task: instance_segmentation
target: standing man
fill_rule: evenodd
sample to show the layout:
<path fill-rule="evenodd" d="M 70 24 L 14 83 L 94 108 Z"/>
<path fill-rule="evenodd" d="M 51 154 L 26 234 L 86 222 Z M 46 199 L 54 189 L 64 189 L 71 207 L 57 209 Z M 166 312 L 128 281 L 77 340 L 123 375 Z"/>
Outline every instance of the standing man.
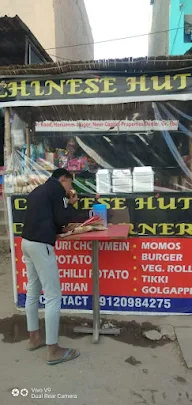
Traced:
<path fill-rule="evenodd" d="M 53 172 L 52 177 L 47 180 L 46 183 L 36 188 L 28 197 L 28 202 L 23 232 L 22 248 L 25 259 L 28 279 L 27 294 L 25 309 L 26 309 L 27 323 L 28 330 L 30 334 L 29 348 L 30 352 L 46 345 L 40 336 L 38 314 L 39 297 L 43 288 L 45 299 L 45 316 L 46 344 L 48 348 L 47 364 L 52 365 L 71 360 L 79 356 L 79 352 L 75 350 L 63 348 L 58 345 L 59 326 L 61 302 L 61 293 L 59 277 L 54 248 L 57 234 L 61 233 L 61 228 L 67 225 L 72 220 L 74 220 L 75 210 L 73 206 L 77 201 L 77 195 L 73 196 L 68 201 L 66 196 L 70 196 L 70 191 L 72 187 L 72 176 L 66 169 L 58 169 Z"/>

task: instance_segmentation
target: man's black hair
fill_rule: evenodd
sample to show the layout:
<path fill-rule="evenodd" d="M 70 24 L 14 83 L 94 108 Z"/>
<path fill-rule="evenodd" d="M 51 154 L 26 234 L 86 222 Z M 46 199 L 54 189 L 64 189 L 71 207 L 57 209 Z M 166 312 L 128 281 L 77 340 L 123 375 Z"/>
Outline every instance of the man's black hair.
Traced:
<path fill-rule="evenodd" d="M 69 178 L 72 179 L 73 177 L 71 173 L 65 169 L 63 168 L 59 168 L 61 169 L 57 169 L 52 173 L 52 177 L 57 178 L 55 179 L 59 179 L 63 176 L 69 179 Z"/>

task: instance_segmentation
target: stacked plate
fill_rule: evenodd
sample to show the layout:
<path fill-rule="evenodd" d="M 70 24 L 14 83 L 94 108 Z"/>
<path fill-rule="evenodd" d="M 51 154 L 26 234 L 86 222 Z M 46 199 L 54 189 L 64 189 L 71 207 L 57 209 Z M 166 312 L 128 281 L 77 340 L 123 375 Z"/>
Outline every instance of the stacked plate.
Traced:
<path fill-rule="evenodd" d="M 127 169 L 123 170 L 113 170 L 112 177 L 112 190 L 114 193 L 119 192 L 128 193 L 132 193 L 132 177 L 131 170 Z"/>
<path fill-rule="evenodd" d="M 111 172 L 107 169 L 99 169 L 97 173 L 96 174 L 96 189 L 98 194 L 106 194 L 111 193 Z"/>
<path fill-rule="evenodd" d="M 148 166 L 144 167 L 135 167 L 133 171 L 133 192 L 153 192 L 154 190 L 154 173 L 152 169 L 152 167 Z"/>

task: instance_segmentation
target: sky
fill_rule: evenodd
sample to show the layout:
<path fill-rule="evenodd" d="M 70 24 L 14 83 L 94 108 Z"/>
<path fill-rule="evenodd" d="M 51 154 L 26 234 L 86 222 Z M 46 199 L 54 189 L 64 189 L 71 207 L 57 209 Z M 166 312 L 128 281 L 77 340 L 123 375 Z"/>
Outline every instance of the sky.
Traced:
<path fill-rule="evenodd" d="M 148 33 L 150 29 L 150 13 L 151 11 L 150 0 L 85 0 L 85 3 L 94 38 L 94 42 L 110 39 L 118 38 Z M 95 44 L 95 59 L 102 59 L 115 58 L 147 56 L 148 50 L 148 36 L 118 41 L 109 42 L 102 44 Z"/>

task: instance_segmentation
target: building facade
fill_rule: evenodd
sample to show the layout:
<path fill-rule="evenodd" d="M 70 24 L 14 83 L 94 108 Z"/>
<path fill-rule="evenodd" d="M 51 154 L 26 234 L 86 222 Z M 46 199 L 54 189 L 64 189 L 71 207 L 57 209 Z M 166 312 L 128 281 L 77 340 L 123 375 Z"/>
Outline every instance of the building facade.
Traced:
<path fill-rule="evenodd" d="M 92 33 L 84 2 L 84 0 L 0 0 L 0 16 L 6 16 L 11 17 L 18 15 L 29 28 L 52 58 L 57 61 L 78 60 L 87 60 L 94 59 L 94 49 Z M 78 44 L 86 44 L 88 45 L 74 46 Z"/>
<path fill-rule="evenodd" d="M 169 1 L 171 0 L 152 0 L 151 4 L 153 8 L 152 10 L 152 14 L 151 35 L 149 35 L 149 56 L 157 56 L 168 55 L 168 48 L 169 40 L 168 36 L 169 18 Z M 156 32 L 159 32 L 156 34 L 152 34 Z"/>
<path fill-rule="evenodd" d="M 3 66 L 12 65 L 16 65 L 33 64 L 33 63 L 37 64 L 41 63 L 52 62 L 53 60 L 44 49 L 40 43 L 37 39 L 23 22 L 17 15 L 13 17 L 9 17 L 5 16 L 0 18 L 0 65 Z"/>
<path fill-rule="evenodd" d="M 192 48 L 192 0 L 150 0 L 153 8 L 152 13 L 152 17 L 151 34 L 149 38 L 149 56 L 154 56 L 169 55 L 173 56 L 178 55 L 182 55 L 189 51 L 190 48 Z"/>
<path fill-rule="evenodd" d="M 169 27 L 170 31 L 169 36 L 169 54 L 174 56 L 175 55 L 181 55 L 186 53 L 192 46 L 192 0 L 171 0 L 170 9 Z"/>

